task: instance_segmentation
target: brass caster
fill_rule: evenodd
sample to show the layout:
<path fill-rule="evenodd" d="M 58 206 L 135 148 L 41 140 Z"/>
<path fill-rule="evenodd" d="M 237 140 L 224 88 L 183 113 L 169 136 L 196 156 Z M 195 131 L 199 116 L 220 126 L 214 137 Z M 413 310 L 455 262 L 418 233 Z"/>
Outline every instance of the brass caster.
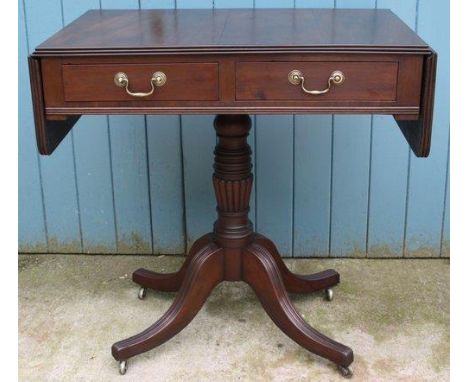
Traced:
<path fill-rule="evenodd" d="M 138 294 L 138 298 L 141 300 L 145 299 L 147 290 L 145 287 L 141 287 L 139 290 Z"/>
<path fill-rule="evenodd" d="M 330 289 L 326 289 L 325 293 L 325 297 L 327 301 L 332 301 L 333 299 L 333 289 L 329 288 Z"/>
<path fill-rule="evenodd" d="M 340 366 L 342 365 L 337 365 L 338 369 L 343 377 L 348 378 L 348 379 L 352 378 L 353 374 L 352 370 L 348 367 Z"/>
<path fill-rule="evenodd" d="M 120 361 L 119 364 L 119 372 L 122 376 L 123 375 L 126 373 L 127 369 L 127 361 Z"/>

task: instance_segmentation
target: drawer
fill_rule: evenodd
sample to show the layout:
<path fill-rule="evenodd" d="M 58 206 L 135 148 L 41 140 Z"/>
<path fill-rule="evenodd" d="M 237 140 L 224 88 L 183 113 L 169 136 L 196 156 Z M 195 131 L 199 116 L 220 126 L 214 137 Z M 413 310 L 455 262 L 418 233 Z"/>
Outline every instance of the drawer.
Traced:
<path fill-rule="evenodd" d="M 64 96 L 64 101 L 84 101 L 88 102 L 101 101 L 124 101 L 128 100 L 151 101 L 218 100 L 218 63 L 166 63 L 124 64 L 66 64 L 62 65 Z M 165 76 L 165 83 L 161 86 L 154 86 L 153 94 L 140 97 L 128 94 L 124 84 L 120 87 L 116 85 L 114 78 L 117 73 L 124 73 L 128 81 L 127 90 L 133 93 L 149 93 L 152 88 L 151 80 L 155 72 L 162 72 Z"/>
<path fill-rule="evenodd" d="M 395 61 L 376 62 L 372 61 L 320 61 L 298 62 L 290 61 L 286 62 L 238 62 L 236 66 L 236 100 L 257 100 L 312 101 L 316 102 L 325 101 L 344 101 L 348 102 L 361 101 L 396 101 L 399 63 Z M 295 85 L 289 81 L 288 74 L 294 70 L 300 71 L 304 79 L 303 84 L 306 90 L 323 91 L 328 88 L 330 75 L 336 71 L 340 71 L 344 76 L 343 82 L 338 85 L 330 81 L 330 90 L 321 94 L 307 94 L 301 87 L 301 80 L 297 80 Z"/>

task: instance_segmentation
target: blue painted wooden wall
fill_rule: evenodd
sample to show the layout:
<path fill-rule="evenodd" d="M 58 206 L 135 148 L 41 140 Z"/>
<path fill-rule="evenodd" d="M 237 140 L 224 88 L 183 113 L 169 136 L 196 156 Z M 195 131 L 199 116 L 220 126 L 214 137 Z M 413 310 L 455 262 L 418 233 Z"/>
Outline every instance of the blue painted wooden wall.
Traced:
<path fill-rule="evenodd" d="M 210 230 L 215 216 L 214 196 L 211 184 L 212 151 L 215 141 L 212 116 L 106 116 L 83 117 L 52 157 L 40 157 L 36 151 L 26 56 L 36 45 L 90 8 L 170 8 L 287 7 L 390 8 L 423 37 L 439 54 L 439 60 L 432 150 L 429 159 L 418 159 L 411 152 L 391 117 L 383 116 L 255 116 L 250 142 L 253 150 L 255 181 L 251 204 L 252 216 L 256 229 L 274 239 L 284 256 L 355 256 L 360 257 L 449 256 L 449 2 L 445 0 L 115 0 L 19 0 L 19 252 L 103 253 L 148 253 L 181 254 L 200 235 Z"/>

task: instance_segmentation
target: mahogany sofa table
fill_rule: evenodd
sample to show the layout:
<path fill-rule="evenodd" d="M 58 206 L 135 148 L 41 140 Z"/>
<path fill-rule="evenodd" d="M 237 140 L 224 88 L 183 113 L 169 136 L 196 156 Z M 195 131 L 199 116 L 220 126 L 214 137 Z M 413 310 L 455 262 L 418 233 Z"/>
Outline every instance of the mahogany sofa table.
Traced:
<path fill-rule="evenodd" d="M 89 11 L 39 46 L 29 58 L 37 142 L 41 154 L 50 155 L 82 114 L 217 114 L 214 125 L 218 139 L 215 150 L 213 182 L 216 196 L 218 217 L 211 232 L 196 240 L 179 272 L 164 275 L 143 268 L 133 272 L 133 281 L 141 286 L 139 297 L 143 299 L 147 288 L 162 291 L 178 291 L 175 301 L 166 313 L 149 328 L 112 346 L 112 354 L 119 363 L 120 372 L 125 374 L 128 359 L 164 343 L 188 325 L 200 309 L 214 287 L 222 281 L 244 281 L 252 287 L 269 316 L 284 333 L 304 348 L 337 364 L 344 376 L 351 376 L 352 350 L 313 329 L 301 316 L 291 303 L 288 293 L 308 293 L 325 289 L 329 300 L 332 296 L 331 288 L 340 282 L 339 274 L 332 269 L 309 275 L 297 275 L 289 272 L 272 240 L 254 232 L 248 216 L 250 194 L 253 180 L 250 148 L 247 142 L 251 121 L 248 114 L 325 113 L 364 113 L 392 115 L 416 156 L 425 157 L 429 152 L 432 120 L 436 59 L 434 51 L 389 10 L 246 9 L 225 10 L 115 10 Z"/>

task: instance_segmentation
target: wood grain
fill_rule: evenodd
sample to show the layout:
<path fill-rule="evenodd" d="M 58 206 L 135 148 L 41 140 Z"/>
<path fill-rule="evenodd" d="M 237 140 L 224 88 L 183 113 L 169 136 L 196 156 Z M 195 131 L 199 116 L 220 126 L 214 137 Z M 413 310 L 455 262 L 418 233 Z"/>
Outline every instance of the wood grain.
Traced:
<path fill-rule="evenodd" d="M 398 62 L 371 62 L 361 61 L 347 62 L 343 59 L 339 61 L 315 62 L 308 62 L 306 56 L 303 62 L 241 62 L 237 64 L 236 77 L 236 100 L 282 100 L 286 101 L 299 100 L 310 102 L 318 102 L 335 100 L 352 102 L 357 101 L 395 101 L 397 94 L 397 84 Z M 300 70 L 304 76 L 305 80 L 304 86 L 308 89 L 321 90 L 327 87 L 329 78 L 332 72 L 339 70 L 345 74 L 345 81 L 340 86 L 333 86 L 328 93 L 316 96 L 304 93 L 300 87 L 289 83 L 288 75 L 291 70 Z M 415 103 L 418 106 L 418 99 L 414 99 Z"/>
<path fill-rule="evenodd" d="M 142 103 L 154 100 L 218 100 L 218 63 L 195 63 L 188 62 L 184 63 L 123 64 L 85 65 L 63 65 L 64 101 L 84 101 L 88 102 L 101 101 L 124 101 L 133 100 L 132 96 L 126 93 L 124 88 L 117 87 L 113 81 L 114 75 L 122 71 L 128 76 L 129 84 L 129 90 L 135 92 L 146 92 L 150 90 L 150 81 L 154 72 L 161 71 L 167 76 L 167 83 L 160 87 L 156 87 L 153 95 L 139 99 Z"/>
<path fill-rule="evenodd" d="M 218 139 L 215 149 L 213 184 L 216 196 L 218 218 L 214 225 L 213 233 L 204 235 L 195 242 L 186 260 L 178 272 L 167 274 L 163 274 L 143 269 L 136 270 L 133 274 L 133 281 L 145 288 L 166 291 L 178 291 L 177 297 L 167 312 L 157 321 L 147 329 L 136 335 L 116 343 L 112 347 L 112 354 L 116 360 L 123 361 L 161 345 L 180 331 L 193 319 L 214 287 L 222 281 L 245 281 L 254 289 L 266 311 L 281 330 L 299 344 L 314 353 L 326 358 L 343 367 L 348 367 L 353 361 L 353 353 L 350 348 L 330 339 L 308 325 L 293 306 L 286 292 L 307 293 L 332 287 L 339 283 L 339 274 L 332 269 L 309 275 L 297 275 L 288 270 L 274 244 L 264 236 L 254 234 L 252 223 L 249 219 L 249 199 L 253 177 L 252 173 L 251 152 L 247 139 L 251 125 L 251 118 L 246 115 L 218 115 L 214 123 Z"/>
<path fill-rule="evenodd" d="M 107 52 L 159 52 L 176 50 L 180 52 L 211 51 L 269 50 L 273 48 L 281 48 L 288 51 L 301 49 L 310 50 L 353 50 L 357 49 L 372 50 L 381 49 L 407 51 L 424 51 L 429 46 L 390 11 L 365 9 L 353 10 L 323 9 L 284 9 L 224 9 L 206 10 L 198 9 L 182 10 L 115 10 L 89 11 L 62 31 L 58 33 L 37 47 L 37 53 L 54 55 L 75 54 L 80 55 Z"/>

